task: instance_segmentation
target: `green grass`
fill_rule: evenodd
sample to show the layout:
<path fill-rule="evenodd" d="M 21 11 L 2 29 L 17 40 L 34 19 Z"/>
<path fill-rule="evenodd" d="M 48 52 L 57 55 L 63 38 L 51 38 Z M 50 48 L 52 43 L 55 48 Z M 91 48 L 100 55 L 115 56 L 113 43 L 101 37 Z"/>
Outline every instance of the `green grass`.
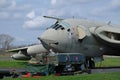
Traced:
<path fill-rule="evenodd" d="M 87 75 L 83 74 L 74 76 L 53 76 L 55 75 L 45 76 L 44 78 L 44 76 L 40 78 L 15 78 L 17 79 L 10 78 L 6 78 L 2 80 L 120 80 L 120 72 L 115 72 L 117 73 L 104 73 L 100 74 L 102 73 L 96 74 L 85 74 Z M 120 57 L 111 57 L 113 58 L 109 57 L 105 57 L 103 62 L 100 62 L 96 63 L 96 66 L 100 67 L 99 66 L 103 67 L 114 66 L 120 66 Z M 13 68 L 11 67 L 18 68 L 24 68 L 27 62 L 25 61 L 20 61 L 12 60 L 8 61 L 4 60 L 6 61 L 0 61 L 0 68 L 6 68 L 4 67 L 9 68 Z"/>
<path fill-rule="evenodd" d="M 24 68 L 27 62 L 25 61 L 20 61 L 12 60 L 8 61 L 4 60 L 6 61 L 0 61 L 0 68 Z"/>
<path fill-rule="evenodd" d="M 109 73 L 95 74 L 85 74 L 87 75 L 84 74 L 72 76 L 55 76 L 53 75 L 49 76 L 45 76 L 38 78 L 20 78 L 12 79 L 14 78 L 4 79 L 5 80 L 120 80 L 120 72 L 116 73 Z"/>
<path fill-rule="evenodd" d="M 24 61 L 12 60 L 3 60 L 1 61 L 0 62 L 0 68 L 13 68 L 11 67 L 18 68 L 24 68 L 27 62 L 28 61 Z M 104 61 L 100 62 L 98 62 L 95 64 L 97 68 L 98 67 L 106 67 L 110 66 L 108 67 L 113 66 L 120 66 L 120 57 L 106 57 L 105 56 Z"/>
<path fill-rule="evenodd" d="M 109 67 L 116 66 L 120 66 L 120 57 L 104 57 L 104 61 L 100 62 L 98 62 L 95 64 L 97 68 L 98 67 Z"/>

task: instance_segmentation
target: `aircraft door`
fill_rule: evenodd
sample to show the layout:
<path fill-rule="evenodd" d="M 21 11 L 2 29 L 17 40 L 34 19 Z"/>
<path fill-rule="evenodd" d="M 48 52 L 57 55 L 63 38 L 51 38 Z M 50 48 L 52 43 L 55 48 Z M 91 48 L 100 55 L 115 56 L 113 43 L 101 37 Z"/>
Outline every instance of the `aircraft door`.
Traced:
<path fill-rule="evenodd" d="M 80 26 L 75 26 L 77 27 L 72 27 L 73 32 L 75 35 L 75 37 L 77 41 L 80 40 L 84 39 L 86 36 L 85 30 Z"/>
<path fill-rule="evenodd" d="M 85 38 L 86 35 L 85 30 L 84 30 L 80 27 L 78 25 L 77 29 L 78 39 L 82 39 Z"/>

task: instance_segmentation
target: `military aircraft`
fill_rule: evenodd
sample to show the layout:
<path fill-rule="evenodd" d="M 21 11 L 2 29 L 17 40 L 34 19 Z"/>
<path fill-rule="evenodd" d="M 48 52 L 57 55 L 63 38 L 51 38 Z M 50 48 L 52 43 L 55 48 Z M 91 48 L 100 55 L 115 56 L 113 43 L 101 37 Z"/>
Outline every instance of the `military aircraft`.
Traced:
<path fill-rule="evenodd" d="M 120 53 L 120 27 L 117 25 L 113 25 L 109 22 L 110 23 L 104 23 L 100 22 L 92 21 L 85 19 L 76 19 L 74 18 L 68 19 L 54 18 L 56 17 L 43 16 L 46 18 L 55 19 L 57 20 L 53 25 L 46 29 L 44 33 L 39 37 L 38 38 L 41 42 L 42 43 L 38 46 L 42 46 L 40 47 L 33 47 L 35 46 L 24 48 L 27 49 L 27 53 L 30 53 L 27 55 L 33 54 L 31 55 L 44 52 L 49 52 L 50 48 L 51 49 L 56 53 L 78 53 L 83 54 L 86 58 L 86 60 L 88 64 L 91 68 L 95 66 L 94 62 L 98 61 L 102 61 L 103 59 L 103 55 L 115 55 L 120 56 L 119 51 Z M 20 51 L 23 50 L 25 49 L 21 49 Z"/>

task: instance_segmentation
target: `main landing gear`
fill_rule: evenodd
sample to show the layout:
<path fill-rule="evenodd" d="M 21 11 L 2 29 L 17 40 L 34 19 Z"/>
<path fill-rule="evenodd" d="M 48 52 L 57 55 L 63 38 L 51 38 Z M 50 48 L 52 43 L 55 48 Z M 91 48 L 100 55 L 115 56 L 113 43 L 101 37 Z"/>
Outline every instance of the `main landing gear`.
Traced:
<path fill-rule="evenodd" d="M 95 68 L 95 62 L 91 59 L 93 58 L 90 58 L 86 60 L 86 64 L 89 69 L 91 69 Z"/>

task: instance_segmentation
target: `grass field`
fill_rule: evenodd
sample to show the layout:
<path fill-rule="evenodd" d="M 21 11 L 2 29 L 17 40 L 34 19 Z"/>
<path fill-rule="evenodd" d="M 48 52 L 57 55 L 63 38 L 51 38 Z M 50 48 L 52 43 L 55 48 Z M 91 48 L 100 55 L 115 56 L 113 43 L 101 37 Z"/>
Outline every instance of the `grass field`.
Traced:
<path fill-rule="evenodd" d="M 27 62 L 25 61 L 19 61 L 13 60 L 7 61 L 9 60 L 5 61 L 7 60 L 3 61 L 0 61 L 0 68 L 24 68 L 26 66 Z"/>
<path fill-rule="evenodd" d="M 24 68 L 27 63 L 27 61 L 23 61 L 13 60 L 0 60 L 0 68 L 13 68 L 11 67 L 18 68 Z M 104 61 L 100 62 L 98 62 L 95 64 L 97 68 L 98 67 L 107 67 L 116 66 L 120 66 L 120 57 L 106 57 L 105 56 Z"/>
<path fill-rule="evenodd" d="M 116 66 L 120 66 L 120 57 L 104 57 L 104 61 L 100 62 L 98 62 L 94 65 L 97 67 L 109 67 Z"/>
<path fill-rule="evenodd" d="M 120 72 L 116 73 L 110 73 L 96 74 L 85 74 L 87 75 L 84 74 L 72 76 L 53 76 L 55 75 L 47 76 L 43 76 L 39 78 L 20 78 L 12 79 L 14 78 L 3 79 L 6 80 L 120 80 Z"/>
<path fill-rule="evenodd" d="M 74 76 L 55 76 L 53 75 L 43 77 L 45 76 L 43 76 L 39 78 L 15 78 L 17 79 L 10 78 L 6 78 L 2 80 L 120 80 L 120 75 L 119 77 L 120 73 L 120 72 L 115 72 L 117 73 L 104 73 L 100 74 L 102 73 L 96 74 L 85 74 L 87 75 L 83 74 Z M 14 68 L 12 67 L 17 68 L 24 68 L 27 63 L 26 61 L 23 61 L 9 60 L 2 61 L 4 60 L 0 61 L 0 68 Z M 96 63 L 96 66 L 98 67 L 102 66 L 100 67 L 116 66 L 120 66 L 120 57 L 105 57 L 103 62 L 100 62 Z"/>

